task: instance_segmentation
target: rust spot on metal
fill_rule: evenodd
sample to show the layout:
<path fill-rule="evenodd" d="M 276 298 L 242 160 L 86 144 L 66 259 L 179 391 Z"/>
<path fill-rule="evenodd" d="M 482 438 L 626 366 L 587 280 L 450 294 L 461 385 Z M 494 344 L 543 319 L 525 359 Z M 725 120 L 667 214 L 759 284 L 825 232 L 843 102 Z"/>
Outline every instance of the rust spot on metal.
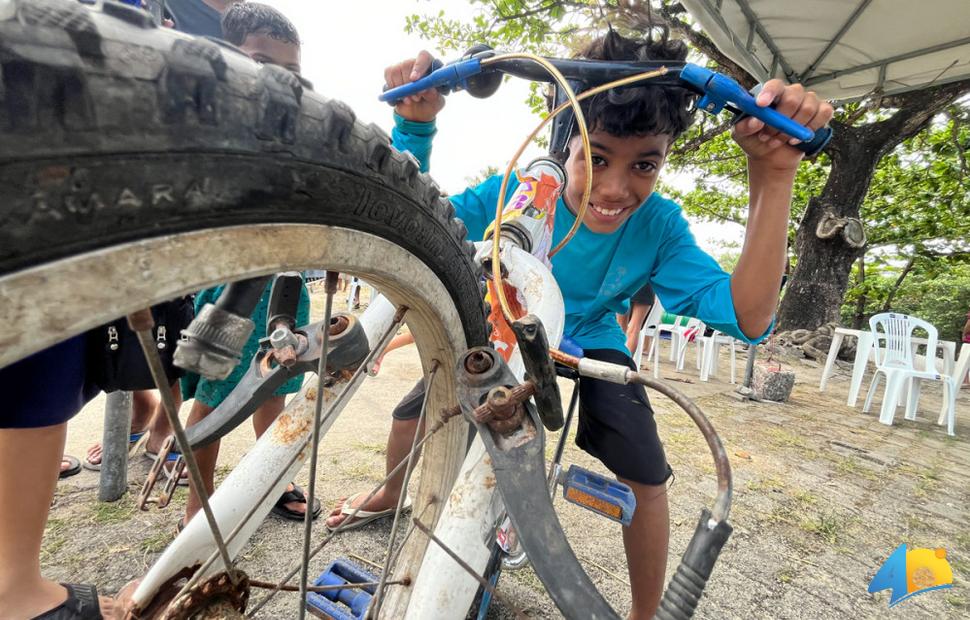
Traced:
<path fill-rule="evenodd" d="M 349 327 L 350 323 L 349 319 L 343 315 L 332 317 L 331 320 L 329 330 L 329 336 L 335 336 L 341 334 Z"/>
<path fill-rule="evenodd" d="M 305 416 L 294 416 L 284 412 L 277 419 L 273 429 L 273 441 L 278 444 L 284 445 L 291 444 L 300 439 L 308 433 L 312 424 L 311 420 Z"/>
<path fill-rule="evenodd" d="M 474 374 L 482 374 L 492 367 L 493 361 L 490 355 L 483 351 L 475 351 L 466 357 L 464 365 L 467 372 Z"/>

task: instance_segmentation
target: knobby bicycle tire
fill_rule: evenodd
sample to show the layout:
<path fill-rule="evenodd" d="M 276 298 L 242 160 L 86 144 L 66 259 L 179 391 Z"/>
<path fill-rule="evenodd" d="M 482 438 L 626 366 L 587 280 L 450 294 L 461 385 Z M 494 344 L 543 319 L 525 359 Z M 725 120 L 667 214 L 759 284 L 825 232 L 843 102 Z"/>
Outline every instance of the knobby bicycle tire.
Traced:
<path fill-rule="evenodd" d="M 118 290 L 100 295 L 112 305 L 89 313 L 45 307 L 36 321 L 30 305 L 15 298 L 38 269 L 153 240 L 181 239 L 201 232 L 298 225 L 335 227 L 381 238 L 401 248 L 432 272 L 449 298 L 437 301 L 454 307 L 467 347 L 488 343 L 479 272 L 463 224 L 454 218 L 454 209 L 411 156 L 394 151 L 387 136 L 375 126 L 359 123 L 348 106 L 313 92 L 292 73 L 271 65 L 257 65 L 232 46 L 155 27 L 147 13 L 111 1 L 91 7 L 72 0 L 0 0 L 0 301 L 0 316 L 8 326 L 0 328 L 0 367 L 107 320 L 198 286 L 198 277 L 149 294 L 143 285 L 135 295 L 125 282 L 104 281 L 97 269 L 75 285 Z M 445 479 L 458 463 L 453 454 L 436 476 Z M 238 256 L 221 256 L 219 245 L 212 246 L 213 262 L 232 262 Z M 290 237 L 266 234 L 267 244 Z M 150 273 L 150 257 L 141 257 L 145 272 Z M 456 435 L 453 452 L 465 443 Z"/>

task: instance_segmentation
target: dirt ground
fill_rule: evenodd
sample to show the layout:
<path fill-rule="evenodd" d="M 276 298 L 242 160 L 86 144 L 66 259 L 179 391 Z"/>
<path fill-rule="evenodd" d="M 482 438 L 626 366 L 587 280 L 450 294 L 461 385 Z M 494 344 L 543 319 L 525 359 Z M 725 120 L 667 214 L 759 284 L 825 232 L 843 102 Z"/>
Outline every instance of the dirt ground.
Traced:
<path fill-rule="evenodd" d="M 967 514 L 970 497 L 970 389 L 962 390 L 957 405 L 957 437 L 950 438 L 934 424 L 940 401 L 939 387 L 925 387 L 917 421 L 903 421 L 901 410 L 893 428 L 877 423 L 878 396 L 872 414 L 845 406 L 850 368 L 842 364 L 823 394 L 818 389 L 820 370 L 813 362 L 784 359 L 796 374 L 796 385 L 789 403 L 738 402 L 726 377 L 729 360 L 722 352 L 720 377 L 702 384 L 691 365 L 681 374 L 664 358 L 661 374 L 694 399 L 715 425 L 727 447 L 734 473 L 733 535 L 726 545 L 696 615 L 701 618 L 965 618 L 970 616 L 970 518 Z M 182 490 L 168 509 L 140 512 L 132 503 L 150 463 L 140 455 L 133 458 L 129 472 L 129 495 L 116 503 L 97 502 L 98 474 L 87 472 L 60 482 L 47 528 L 42 558 L 46 575 L 64 581 L 94 583 L 109 594 L 145 571 L 170 541 L 185 498 Z M 385 441 L 390 424 L 390 411 L 418 377 L 419 367 L 413 347 L 389 353 L 380 374 L 364 386 L 333 427 L 322 444 L 318 490 L 327 509 L 342 495 L 369 488 L 383 477 Z M 650 395 L 675 478 L 671 490 L 671 555 L 667 571 L 672 572 L 690 537 L 703 506 L 710 504 L 715 492 L 714 468 L 700 434 L 673 403 L 658 395 Z M 619 526 L 558 499 L 556 503 L 561 521 L 580 560 L 615 608 L 624 614 L 631 605 Z M 955 577 L 953 588 L 920 595 L 888 610 L 888 591 L 868 595 L 868 583 L 887 556 L 903 542 L 915 547 L 944 547 Z M 253 577 L 268 580 L 282 576 L 299 555 L 303 525 L 269 516 L 241 557 L 240 567 Z M 504 573 L 498 587 L 505 601 L 493 605 L 489 618 L 561 617 L 531 569 Z M 389 519 L 338 537 L 314 563 L 309 574 L 316 576 L 333 557 L 349 557 L 360 565 L 383 560 L 390 531 Z M 101 435 L 104 395 L 91 402 L 70 424 L 67 452 L 78 456 Z M 253 442 L 252 428 L 245 424 L 223 440 L 218 474 L 225 475 Z M 283 593 L 260 612 L 259 618 L 295 618 L 297 596 Z M 569 441 L 564 460 L 606 473 L 604 468 Z M 321 518 L 314 527 L 315 537 L 325 534 Z M 564 407 L 573 388 L 563 382 Z M 746 353 L 739 352 L 738 373 L 742 374 Z M 306 484 L 306 469 L 297 481 Z"/>

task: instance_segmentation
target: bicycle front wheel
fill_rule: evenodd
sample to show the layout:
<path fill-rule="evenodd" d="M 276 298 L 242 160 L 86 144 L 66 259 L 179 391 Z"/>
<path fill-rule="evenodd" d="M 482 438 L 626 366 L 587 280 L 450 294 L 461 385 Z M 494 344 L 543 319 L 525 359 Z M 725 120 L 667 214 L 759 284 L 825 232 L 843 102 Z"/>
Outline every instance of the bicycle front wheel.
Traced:
<path fill-rule="evenodd" d="M 344 104 L 315 95 L 295 76 L 278 67 L 258 65 L 232 48 L 156 28 L 144 13 L 114 2 L 91 9 L 72 0 L 0 1 L 0 321 L 0 367 L 119 316 L 211 285 L 291 269 L 332 269 L 365 277 L 395 304 L 404 307 L 425 371 L 437 364 L 443 369 L 429 396 L 428 411 L 438 411 L 456 403 L 451 369 L 459 353 L 488 342 L 479 271 L 450 204 L 410 156 L 395 153 L 381 130 L 361 124 Z M 434 522 L 465 454 L 466 426 L 455 420 L 426 444 L 415 507 Z M 398 558 L 398 570 L 416 574 L 428 540 L 412 535 Z M 407 604 L 407 595 L 394 597 L 381 611 L 395 618 Z M 7 45 L 17 46 L 16 55 L 5 54 Z"/>

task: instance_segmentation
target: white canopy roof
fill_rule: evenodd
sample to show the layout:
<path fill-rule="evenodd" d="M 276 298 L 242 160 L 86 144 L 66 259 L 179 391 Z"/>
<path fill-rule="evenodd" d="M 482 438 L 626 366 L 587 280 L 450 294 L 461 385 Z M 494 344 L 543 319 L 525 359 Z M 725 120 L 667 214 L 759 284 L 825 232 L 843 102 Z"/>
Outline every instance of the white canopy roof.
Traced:
<path fill-rule="evenodd" d="M 683 4 L 721 51 L 761 81 L 776 77 L 805 84 L 824 98 L 840 101 L 857 100 L 874 93 L 892 94 L 958 80 L 970 78 L 970 0 L 681 0 Z"/>

